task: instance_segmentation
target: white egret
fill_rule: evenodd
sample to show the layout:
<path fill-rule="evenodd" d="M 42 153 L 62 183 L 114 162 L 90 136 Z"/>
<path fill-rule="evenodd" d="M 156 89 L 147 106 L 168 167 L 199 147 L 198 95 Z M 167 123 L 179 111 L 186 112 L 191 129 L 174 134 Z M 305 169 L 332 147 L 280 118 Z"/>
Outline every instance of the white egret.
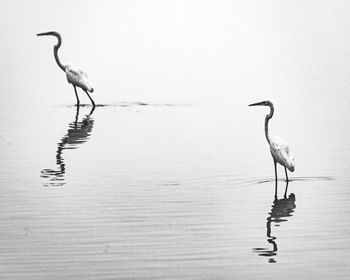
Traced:
<path fill-rule="evenodd" d="M 266 106 L 270 107 L 270 114 L 266 115 L 265 122 L 265 136 L 270 147 L 270 151 L 273 158 L 274 164 L 275 173 L 276 191 L 277 189 L 277 163 L 281 164 L 285 168 L 286 181 L 289 181 L 287 173 L 287 169 L 293 173 L 295 168 L 294 158 L 287 143 L 284 140 L 277 136 L 272 136 L 270 137 L 268 128 L 268 124 L 274 113 L 274 107 L 272 101 L 263 101 L 256 103 L 251 104 L 248 106 Z"/>
<path fill-rule="evenodd" d="M 46 32 L 37 34 L 37 36 L 54 36 L 58 39 L 58 43 L 54 46 L 54 56 L 57 63 L 60 68 L 66 73 L 67 81 L 73 85 L 77 101 L 77 105 L 78 107 L 80 103 L 76 87 L 80 87 L 87 95 L 91 101 L 93 107 L 95 107 L 95 104 L 88 92 L 93 92 L 94 90 L 88 78 L 86 73 L 77 67 L 70 64 L 64 65 L 63 65 L 59 59 L 58 54 L 58 50 L 60 47 L 62 43 L 62 39 L 60 34 L 59 33 L 54 31 L 49 31 L 51 32 Z"/>

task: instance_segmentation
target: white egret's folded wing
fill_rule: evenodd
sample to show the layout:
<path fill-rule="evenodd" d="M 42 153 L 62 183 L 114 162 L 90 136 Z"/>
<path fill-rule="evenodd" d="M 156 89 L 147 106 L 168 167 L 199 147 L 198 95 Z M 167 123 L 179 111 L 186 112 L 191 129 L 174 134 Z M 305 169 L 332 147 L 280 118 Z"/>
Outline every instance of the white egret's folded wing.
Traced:
<path fill-rule="evenodd" d="M 90 81 L 89 82 L 87 74 L 84 71 L 77 67 L 73 65 L 67 65 L 65 69 L 68 82 L 72 84 L 90 92 L 93 92 L 93 88 Z"/>
<path fill-rule="evenodd" d="M 294 159 L 290 151 L 289 147 L 284 140 L 278 137 L 271 137 L 270 142 L 270 149 L 272 156 L 276 162 L 277 162 L 284 166 L 289 170 L 293 172 L 295 167 L 294 160 Z"/>

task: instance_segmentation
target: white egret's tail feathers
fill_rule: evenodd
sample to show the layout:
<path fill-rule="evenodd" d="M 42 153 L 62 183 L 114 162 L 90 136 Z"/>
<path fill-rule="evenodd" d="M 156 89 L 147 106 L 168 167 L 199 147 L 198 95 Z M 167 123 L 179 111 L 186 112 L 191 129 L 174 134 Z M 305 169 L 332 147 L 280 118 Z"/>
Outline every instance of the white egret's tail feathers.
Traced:
<path fill-rule="evenodd" d="M 295 165 L 293 161 L 291 164 L 286 165 L 286 166 L 289 171 L 294 172 L 295 168 Z"/>
<path fill-rule="evenodd" d="M 294 172 L 295 170 L 295 166 L 294 157 L 292 153 L 291 154 L 290 149 L 288 146 L 286 147 L 287 153 L 289 156 L 289 158 L 287 166 L 286 166 L 289 171 Z"/>

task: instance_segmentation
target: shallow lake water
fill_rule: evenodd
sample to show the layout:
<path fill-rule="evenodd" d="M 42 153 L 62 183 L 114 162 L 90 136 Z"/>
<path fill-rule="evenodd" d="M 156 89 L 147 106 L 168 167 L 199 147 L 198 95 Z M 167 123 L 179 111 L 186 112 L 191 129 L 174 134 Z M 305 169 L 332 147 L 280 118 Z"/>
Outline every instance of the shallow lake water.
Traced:
<path fill-rule="evenodd" d="M 327 41 L 314 30 L 329 30 L 330 20 L 313 27 L 294 26 L 305 33 L 297 35 L 286 29 L 300 40 L 313 33 L 320 49 L 315 51 L 312 39 L 304 41 L 304 47 L 280 45 L 278 54 L 269 52 L 267 41 L 259 37 L 265 45 L 256 46 L 257 56 L 269 55 L 276 60 L 247 61 L 252 67 L 251 74 L 225 44 L 240 49 L 243 56 L 254 50 L 251 45 L 248 50 L 236 46 L 234 39 L 223 39 L 228 34 L 219 27 L 234 28 L 235 22 L 223 11 L 227 8 L 237 16 L 241 13 L 231 6 L 208 4 L 201 8 L 200 25 L 188 19 L 197 5 L 169 7 L 157 2 L 159 14 L 142 6 L 118 6 L 118 16 L 131 17 L 128 27 L 122 25 L 114 28 L 107 24 L 119 22 L 108 9 L 91 2 L 87 11 L 88 15 L 97 14 L 101 22 L 87 24 L 94 32 L 94 42 L 79 50 L 77 42 L 83 44 L 85 36 L 76 37 L 66 21 L 69 17 L 40 13 L 52 9 L 64 13 L 66 5 L 34 2 L 26 14 L 16 1 L 4 6 L 2 31 L 5 39 L 0 46 L 2 59 L 0 93 L 3 108 L 0 112 L 0 279 L 337 279 L 348 279 L 350 275 L 350 172 L 350 93 L 350 68 L 343 63 L 350 60 L 337 32 L 325 48 L 321 43 Z M 97 105 L 94 111 L 83 92 L 79 92 L 83 105 L 76 108 L 73 88 L 67 84 L 64 75 L 54 62 L 52 51 L 53 39 L 35 37 L 36 32 L 47 31 L 50 20 L 63 32 L 62 56 L 83 61 L 96 86 L 93 95 Z M 278 197 L 273 197 L 275 188 L 273 162 L 264 135 L 264 118 L 269 109 L 247 105 L 265 99 L 273 100 L 276 112 L 270 123 L 271 133 L 280 135 L 288 141 L 295 156 L 296 168 L 287 187 L 282 166 L 278 167 Z M 127 43 L 127 39 L 135 41 L 124 29 L 130 29 L 141 35 L 132 19 L 145 19 L 150 15 L 156 16 L 140 28 L 152 38 L 165 30 L 201 30 L 194 39 L 186 32 L 184 41 L 178 42 L 182 37 L 177 32 L 157 43 L 141 38 L 146 49 Z M 342 8 L 330 5 L 317 10 L 318 15 L 328 15 L 329 8 L 338 15 L 333 23 L 337 28 L 349 19 L 340 16 Z M 260 16 L 261 30 L 254 25 L 246 27 L 257 36 L 263 31 L 275 38 L 282 35 L 274 29 L 265 32 L 263 27 L 271 27 L 265 16 Z M 123 40 L 113 39 L 114 55 L 103 53 L 113 49 L 101 38 L 117 32 Z M 255 16 L 268 13 L 263 7 L 240 7 L 248 16 L 252 10 Z M 278 18 L 286 27 L 293 17 L 286 7 L 279 7 L 279 12 L 286 15 L 285 21 Z M 7 20 L 14 11 L 20 12 L 23 25 Z M 178 18 L 185 6 L 185 15 L 179 19 L 180 28 L 170 22 Z M 205 39 L 216 39 L 218 43 L 204 44 Z M 293 55 L 303 61 L 282 59 Z M 324 65 L 317 68 L 316 61 L 326 61 Z M 300 2 L 296 7 L 310 9 L 315 7 L 303 6 Z M 40 3 L 44 5 L 41 12 L 35 9 Z M 303 13 L 299 15 L 304 23 L 308 23 Z M 159 48 L 159 57 L 151 47 Z M 169 12 L 169 19 L 163 14 Z"/>

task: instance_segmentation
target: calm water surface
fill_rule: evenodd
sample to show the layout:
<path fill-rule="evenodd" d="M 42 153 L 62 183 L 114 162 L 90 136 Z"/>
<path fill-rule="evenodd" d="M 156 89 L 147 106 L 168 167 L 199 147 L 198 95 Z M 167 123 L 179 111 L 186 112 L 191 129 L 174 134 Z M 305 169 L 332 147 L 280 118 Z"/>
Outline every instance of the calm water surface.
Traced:
<path fill-rule="evenodd" d="M 245 277 L 256 279 L 275 277 L 327 278 L 333 276 L 346 279 L 348 275 L 349 241 L 349 174 L 339 172 L 340 163 L 334 162 L 334 168 L 327 169 L 325 162 L 330 160 L 330 152 L 324 151 L 322 156 L 312 157 L 306 153 L 324 149 L 320 144 L 307 147 L 297 146 L 297 168 L 284 197 L 286 184 L 283 180 L 283 168 L 279 169 L 280 175 L 278 199 L 274 199 L 273 165 L 263 134 L 263 112 L 255 113 L 245 106 L 241 111 L 254 116 L 243 122 L 251 127 L 244 135 L 229 132 L 240 126 L 231 110 L 211 110 L 208 106 L 195 104 L 141 104 L 129 102 L 98 106 L 92 114 L 88 105 L 77 110 L 74 106 L 53 106 L 38 110 L 27 109 L 26 120 L 19 117 L 2 118 L 2 130 L 17 130 L 3 136 L 1 182 L 1 275 L 5 278 L 45 279 L 52 278 L 191 279 Z"/>
<path fill-rule="evenodd" d="M 349 25 L 341 6 L 307 6 L 297 1 L 291 12 L 287 4 L 265 7 L 245 4 L 185 4 L 174 7 L 156 2 L 153 6 L 109 3 L 105 8 L 91 1 L 83 5 L 88 20 L 78 17 L 73 25 L 69 24 L 71 16 L 81 14 L 79 6 L 66 9 L 66 5 L 36 1 L 29 7 L 13 0 L 2 8 L 0 87 L 2 106 L 0 113 L 0 279 L 327 279 L 349 279 L 350 275 L 350 158 L 350 84 L 349 53 L 343 36 Z M 94 96 L 97 106 L 93 112 L 89 104 L 76 109 L 74 91 L 54 62 L 51 48 L 55 40 L 36 38 L 35 33 L 58 28 L 63 34 L 62 59 L 85 66 L 96 88 Z M 296 169 L 287 188 L 283 168 L 279 167 L 278 198 L 274 199 L 274 177 L 273 164 L 264 135 L 263 126 L 267 108 L 251 108 L 248 104 L 270 98 L 275 104 L 275 115 L 269 128 L 287 140 L 296 157 Z M 81 93 L 82 104 L 89 101 Z M 312 11 L 306 16 L 302 11 Z"/>

